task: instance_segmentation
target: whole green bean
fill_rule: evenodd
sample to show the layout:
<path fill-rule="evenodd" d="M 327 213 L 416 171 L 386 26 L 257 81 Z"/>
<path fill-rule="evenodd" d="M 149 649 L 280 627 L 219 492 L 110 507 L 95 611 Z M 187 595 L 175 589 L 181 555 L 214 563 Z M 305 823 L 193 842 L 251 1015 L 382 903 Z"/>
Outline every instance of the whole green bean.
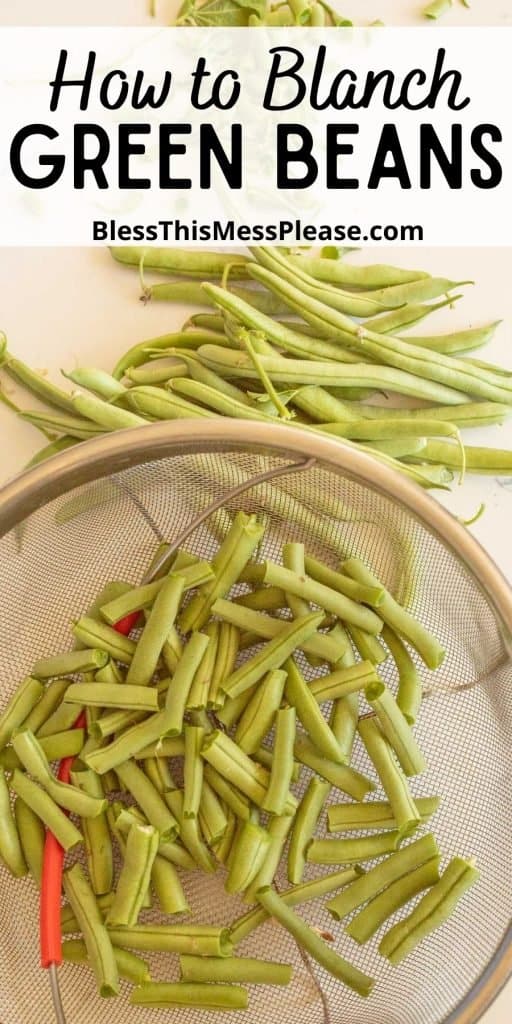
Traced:
<path fill-rule="evenodd" d="M 407 777 L 419 774 L 426 770 L 426 762 L 423 754 L 408 723 L 389 689 L 380 680 L 369 685 L 365 691 L 366 699 L 374 711 L 383 733 L 397 755 L 400 764 Z"/>
<path fill-rule="evenodd" d="M 113 947 L 114 956 L 120 976 L 136 985 L 140 985 L 151 980 L 149 964 L 128 951 Z M 64 961 L 73 963 L 84 964 L 89 963 L 87 949 L 84 941 L 77 939 L 69 939 L 62 944 L 62 954 Z"/>
<path fill-rule="evenodd" d="M 64 850 L 68 851 L 83 841 L 81 833 L 58 806 L 48 793 L 16 768 L 10 780 L 10 787 L 37 815 L 54 835 Z"/>
<path fill-rule="evenodd" d="M 254 984 L 288 985 L 292 977 L 292 969 L 290 965 L 273 961 L 264 961 L 252 958 L 244 958 L 236 957 L 206 960 L 202 957 L 182 955 L 180 959 L 180 972 L 182 981 L 195 983 L 206 982 L 230 982 Z"/>
<path fill-rule="evenodd" d="M 302 948 L 326 970 L 349 987 L 363 996 L 369 996 L 373 987 L 373 980 L 343 958 L 331 948 L 286 905 L 278 894 L 269 887 L 258 891 L 258 899 L 265 910 L 290 932 Z"/>
<path fill-rule="evenodd" d="M 0 861 L 4 863 L 13 876 L 18 878 L 27 874 L 28 868 L 24 855 L 16 821 L 10 804 L 9 789 L 4 772 L 0 767 Z"/>
<path fill-rule="evenodd" d="M 114 899 L 107 916 L 107 924 L 117 927 L 122 926 L 132 926 L 136 924 L 148 889 L 153 865 L 159 845 L 159 834 L 154 827 L 134 824 L 131 827 L 127 837 L 124 861 L 117 885 Z"/>
<path fill-rule="evenodd" d="M 101 369 L 80 367 L 70 371 L 65 371 L 61 369 L 61 374 L 66 378 L 70 380 L 80 388 L 84 388 L 99 397 L 108 401 L 120 397 L 126 390 L 124 386 L 110 374 Z"/>
<path fill-rule="evenodd" d="M 286 905 L 291 907 L 320 898 L 350 883 L 364 873 L 363 869 L 356 866 L 322 876 L 311 881 L 292 887 L 281 892 L 281 898 Z M 236 946 L 254 930 L 267 920 L 270 915 L 261 906 L 253 909 L 243 916 L 234 921 L 230 929 L 230 934 L 233 945 Z"/>
<path fill-rule="evenodd" d="M 371 717 L 359 720 L 359 732 L 371 761 L 375 767 L 386 795 L 391 805 L 398 829 L 402 836 L 406 835 L 417 827 L 421 817 L 410 791 L 406 778 L 394 758 L 391 747 L 381 730 L 375 718 Z"/>
<path fill-rule="evenodd" d="M 281 702 L 287 677 L 286 671 L 277 669 L 269 672 L 260 683 L 251 699 L 244 710 L 238 722 L 235 734 L 235 741 L 246 754 L 250 755 L 255 754 L 271 727 Z"/>
<path fill-rule="evenodd" d="M 137 385 L 130 389 L 126 399 L 128 404 L 151 420 L 168 420 L 190 418 L 216 418 L 216 414 L 182 398 L 172 390 L 168 390 L 157 387 Z"/>
<path fill-rule="evenodd" d="M 406 340 L 410 343 L 426 348 L 450 354 L 470 351 L 487 344 L 494 334 L 501 321 L 496 321 L 482 327 L 472 328 L 464 331 L 432 336 L 407 336 Z"/>
<path fill-rule="evenodd" d="M 295 758 L 315 772 L 321 777 L 356 800 L 364 800 L 365 796 L 375 788 L 375 784 L 370 780 L 350 766 L 326 759 L 319 754 L 313 745 L 302 739 L 296 742 L 294 749 Z"/>
<path fill-rule="evenodd" d="M 195 924 L 191 925 L 179 924 L 169 925 L 145 924 L 132 927 L 116 928 L 108 927 L 109 935 L 114 945 L 144 951 L 158 951 L 182 954 L 189 954 L 210 957 L 230 957 L 233 950 L 228 928 Z"/>
<path fill-rule="evenodd" d="M 405 609 L 397 603 L 390 593 L 386 589 L 383 601 L 379 607 L 379 613 L 383 620 L 413 645 L 429 668 L 434 669 L 439 667 L 443 660 L 445 652 L 435 637 Z M 342 569 L 360 582 L 369 585 L 380 586 L 380 581 L 359 559 L 351 558 L 342 563 Z"/>
<path fill-rule="evenodd" d="M 159 357 L 169 349 L 181 348 L 188 349 L 195 349 L 209 342 L 220 344 L 225 343 L 215 331 L 202 330 L 204 331 L 184 331 L 167 334 L 137 344 L 128 350 L 117 363 L 112 372 L 113 378 L 121 380 L 127 369 L 137 367 L 146 363 L 151 352 L 155 352 Z"/>
<path fill-rule="evenodd" d="M 180 626 L 184 632 L 202 627 L 209 618 L 211 609 L 216 600 L 223 597 L 237 581 L 241 571 L 252 556 L 263 536 L 264 528 L 255 515 L 247 516 L 244 512 L 239 512 L 212 562 L 214 576 L 213 580 L 203 585 L 194 596 L 180 617 Z"/>
<path fill-rule="evenodd" d="M 42 821 L 21 797 L 17 797 L 14 806 L 14 815 L 23 857 L 37 886 L 40 887 L 42 875 L 45 839 L 45 829 Z"/>
<path fill-rule="evenodd" d="M 82 649 L 43 658 L 37 661 L 33 667 L 33 675 L 40 679 L 47 679 L 80 673 L 94 671 L 103 667 L 107 664 L 109 657 L 107 652 L 100 650 Z"/>
<path fill-rule="evenodd" d="M 347 263 L 343 261 L 313 256 L 290 254 L 288 258 L 291 264 L 305 271 L 316 279 L 330 284 L 366 290 L 384 288 L 389 286 L 405 284 L 430 277 L 425 272 L 409 270 L 378 264 L 362 266 Z"/>
<path fill-rule="evenodd" d="M 148 385 L 152 386 L 166 383 L 172 378 L 176 377 L 187 376 L 188 372 L 187 365 L 185 362 L 174 357 L 166 357 L 152 361 L 146 365 L 139 367 L 132 367 L 127 369 L 125 375 L 134 385 Z"/>
<path fill-rule="evenodd" d="M 226 268 L 229 267 L 230 278 L 246 277 L 245 265 L 248 261 L 247 257 L 238 253 L 220 252 L 179 248 L 155 247 L 145 248 L 129 246 L 115 247 L 110 247 L 111 256 L 119 263 L 138 268 L 143 260 L 144 268 L 168 274 L 200 278 L 217 277 L 221 278 Z"/>
<path fill-rule="evenodd" d="M 103 812 L 106 808 L 106 802 L 103 797 L 99 798 L 90 795 L 69 784 L 63 783 L 55 779 L 51 772 L 47 758 L 39 742 L 31 732 L 25 730 L 16 734 L 12 741 L 15 752 L 21 760 L 23 766 L 35 780 L 41 784 L 58 805 L 82 817 L 95 817 Z"/>
<path fill-rule="evenodd" d="M 68 415 L 61 413 L 48 413 L 38 410 L 26 410 L 19 413 L 19 418 L 45 432 L 57 433 L 73 437 L 77 440 L 85 440 L 99 436 L 104 433 L 104 429 L 81 417 Z"/>
<path fill-rule="evenodd" d="M 359 837 L 346 839 L 313 839 L 310 843 L 307 850 L 307 860 L 312 863 L 321 864 L 349 864 L 376 858 L 395 851 L 402 835 L 397 829 L 372 836 Z"/>
<path fill-rule="evenodd" d="M 385 625 L 383 630 L 382 637 L 388 647 L 397 669 L 399 682 L 396 702 L 409 725 L 414 725 L 420 708 L 422 696 L 422 685 L 419 673 L 407 649 L 401 639 L 389 626 Z"/>
<path fill-rule="evenodd" d="M 157 982 L 150 982 L 133 989 L 129 1000 L 132 1005 L 166 1009 L 172 1006 L 180 1006 L 193 1007 L 200 1009 L 223 1010 L 231 1010 L 246 1009 L 248 1004 L 248 995 L 246 989 L 238 985 L 193 983 L 189 984 L 182 982 L 173 983 Z"/>
<path fill-rule="evenodd" d="M 44 688 L 38 679 L 28 676 L 17 688 L 0 716 L 0 752 L 10 741 L 13 733 L 27 718 L 31 714 L 44 692 Z"/>
<path fill-rule="evenodd" d="M 318 703 L 310 688 L 306 683 L 294 659 L 290 657 L 285 664 L 287 679 L 285 686 L 286 699 L 291 706 L 295 708 L 298 718 L 310 737 L 315 749 L 321 757 L 326 758 L 331 762 L 338 764 L 343 763 L 343 755 L 333 734 L 319 707 Z"/>
<path fill-rule="evenodd" d="M 228 873 L 225 885 L 226 891 L 231 894 L 244 892 L 253 881 L 262 867 L 269 852 L 271 840 L 267 830 L 250 820 L 241 824 L 239 833 L 235 838 L 228 864 Z"/>
<path fill-rule="evenodd" d="M 103 650 L 112 658 L 126 665 L 130 664 L 136 650 L 136 643 L 128 637 L 121 634 L 111 627 L 103 622 L 85 616 L 74 623 L 72 630 L 73 636 L 88 648 Z"/>
<path fill-rule="evenodd" d="M 287 620 L 272 618 L 235 601 L 231 602 L 224 599 L 218 599 L 212 607 L 212 612 L 224 620 L 269 640 L 279 636 L 287 624 Z M 338 635 L 316 633 L 296 645 L 307 653 L 320 657 L 327 661 L 336 662 L 342 657 L 348 645 L 347 641 L 342 637 Z"/>
<path fill-rule="evenodd" d="M 379 945 L 379 952 L 395 965 L 401 962 L 424 938 L 448 919 L 466 890 L 478 880 L 480 875 L 472 860 L 465 860 L 459 856 L 451 860 L 440 879 L 423 897 L 409 916 L 392 927 L 384 936 Z"/>
<path fill-rule="evenodd" d="M 413 303 L 424 303 L 448 294 L 456 288 L 469 284 L 474 284 L 474 281 L 467 280 L 455 281 L 440 277 L 426 277 L 412 282 L 389 285 L 366 292 L 362 291 L 358 292 L 359 297 L 370 297 L 378 303 L 385 305 L 390 302 L 389 308 L 396 308 Z"/>
<path fill-rule="evenodd" d="M 467 472 L 496 476 L 508 476 L 512 471 L 512 453 L 509 449 L 502 450 L 492 448 L 465 446 L 464 451 L 465 458 L 464 463 Z M 461 454 L 458 448 L 448 442 L 429 440 L 421 454 L 421 458 L 428 462 L 439 462 L 439 457 L 446 458 L 446 465 L 461 469 Z"/>
<path fill-rule="evenodd" d="M 188 374 L 192 381 L 188 381 L 189 384 L 193 382 L 209 388 L 235 400 L 239 403 L 251 407 L 253 403 L 250 397 L 241 389 L 236 387 L 209 369 L 202 365 L 198 356 L 195 352 L 181 355 L 180 350 L 176 350 L 187 367 Z M 194 398 L 196 394 L 201 393 L 201 388 L 198 393 L 193 390 L 189 393 L 189 397 Z"/>
<path fill-rule="evenodd" d="M 114 872 L 112 847 L 109 828 L 106 815 L 103 813 L 95 818 L 83 818 L 82 822 L 88 871 L 93 890 L 96 895 L 102 895 L 112 890 Z M 71 775 L 72 782 L 86 793 L 99 799 L 104 797 L 101 779 L 91 770 L 73 768 Z"/>
<path fill-rule="evenodd" d="M 305 616 L 286 625 L 274 639 L 265 644 L 261 650 L 224 680 L 222 687 L 223 691 L 230 697 L 236 697 L 261 679 L 268 671 L 280 667 L 293 652 L 303 641 L 311 637 L 323 619 L 323 613 L 319 612 Z"/>
<path fill-rule="evenodd" d="M 71 414 L 75 412 L 71 396 L 48 380 L 45 376 L 33 370 L 20 360 L 16 359 L 6 352 L 2 362 L 2 368 L 21 385 L 48 404 Z"/>
<path fill-rule="evenodd" d="M 204 285 L 198 282 L 173 282 L 157 284 L 145 289 L 144 297 L 147 301 L 151 300 L 186 303 L 192 305 L 202 307 L 212 307 L 212 301 Z M 252 303 L 258 309 L 270 316 L 277 316 L 287 312 L 287 305 L 284 301 L 268 291 L 253 287 L 245 287 L 233 286 L 228 290 L 238 299 Z"/>
<path fill-rule="evenodd" d="M 62 436 L 40 449 L 27 463 L 25 468 L 29 468 L 38 465 L 54 455 L 73 447 L 78 443 L 78 439 L 73 437 L 66 436 Z"/>
<path fill-rule="evenodd" d="M 119 991 L 119 974 L 111 942 L 91 888 L 80 865 L 76 864 L 65 872 L 63 880 L 64 890 L 78 922 L 87 950 L 89 961 L 94 972 L 100 995 L 104 997 L 117 995 Z"/>
<path fill-rule="evenodd" d="M 301 801 L 293 822 L 293 827 L 288 854 L 288 879 L 291 884 L 298 885 L 302 880 L 307 860 L 307 848 L 313 836 L 321 813 L 331 788 L 329 783 L 314 776 L 310 781 L 307 789 Z"/>
<path fill-rule="evenodd" d="M 439 881 L 439 871 L 440 857 L 436 856 L 418 867 L 406 876 L 397 880 L 370 901 L 365 907 L 360 910 L 346 927 L 346 932 L 354 939 L 361 944 L 369 940 L 388 918 L 397 910 L 404 906 L 419 893 L 430 888 Z"/>
<path fill-rule="evenodd" d="M 275 722 L 275 735 L 273 757 L 269 785 L 262 807 L 268 813 L 279 816 L 283 815 L 292 778 L 294 761 L 293 756 L 296 728 L 296 712 L 294 707 L 288 707 L 277 710 Z"/>
<path fill-rule="evenodd" d="M 396 823 L 390 803 L 385 801 L 373 801 L 365 804 L 347 803 L 335 805 L 330 805 L 327 810 L 328 828 L 329 833 L 357 830 L 363 830 L 367 831 L 376 829 L 381 830 L 396 828 Z M 440 805 L 440 797 L 418 797 L 415 802 L 421 817 L 421 822 L 426 822 L 436 812 Z"/>
<path fill-rule="evenodd" d="M 71 402 L 73 410 L 89 420 L 107 430 L 123 429 L 143 425 L 148 421 L 146 419 L 94 396 L 77 391 L 71 395 Z"/>
<path fill-rule="evenodd" d="M 163 839 L 171 841 L 176 838 L 178 830 L 177 822 L 159 793 L 135 762 L 131 760 L 117 766 L 116 771 L 120 781 L 130 792 L 146 817 L 150 825 L 154 827 Z"/>

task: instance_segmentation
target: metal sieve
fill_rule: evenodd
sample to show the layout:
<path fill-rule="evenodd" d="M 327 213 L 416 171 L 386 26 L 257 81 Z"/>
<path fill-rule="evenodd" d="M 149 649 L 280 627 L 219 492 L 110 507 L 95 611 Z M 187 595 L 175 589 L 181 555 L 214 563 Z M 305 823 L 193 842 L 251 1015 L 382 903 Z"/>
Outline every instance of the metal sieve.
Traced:
<path fill-rule="evenodd" d="M 509 822 L 511 808 L 512 666 L 512 595 L 503 577 L 469 533 L 423 491 L 363 453 L 338 442 L 283 426 L 225 420 L 201 422 L 154 424 L 87 442 L 17 478 L 0 492 L 0 707 L 37 657 L 70 647 L 69 620 L 81 614 L 106 579 L 140 580 L 158 539 L 174 540 L 213 502 L 221 506 L 194 530 L 186 547 L 206 558 L 212 555 L 230 512 L 240 507 L 265 517 L 267 527 L 261 557 L 278 558 L 284 540 L 302 540 L 312 554 L 333 564 L 347 552 L 362 557 L 394 593 L 446 644 L 447 658 L 436 674 L 422 669 L 426 694 L 417 732 L 430 768 L 414 785 L 415 795 L 442 794 L 443 802 L 433 827 L 446 859 L 455 853 L 475 857 L 483 876 L 450 921 L 428 939 L 400 966 L 394 969 L 376 953 L 378 938 L 359 948 L 326 913 L 320 900 L 299 910 L 310 924 L 331 932 L 338 950 L 377 979 L 373 997 L 362 1001 L 314 965 L 306 964 L 290 936 L 268 921 L 237 950 L 243 954 L 277 958 L 294 964 L 294 979 L 287 989 L 252 988 L 249 1011 L 229 1016 L 236 1023 L 275 1020 L 297 1024 L 473 1024 L 504 984 L 511 969 L 512 837 Z M 15 881 L 0 866 L 0 1024 L 47 1024 L 54 1019 L 49 982 L 38 964 L 38 895 L 30 879 Z M 164 1024 L 170 1012 L 129 1007 L 127 985 L 118 1000 L 100 1001 L 88 969 L 64 964 L 59 976 L 69 1024 Z M 224 892 L 221 878 L 192 873 L 184 878 L 194 921 L 228 923 L 247 907 Z M 257 474 L 308 460 L 299 471 L 259 483 L 226 504 L 222 497 Z M 175 958 L 156 953 L 150 957 L 154 979 L 171 980 L 177 976 Z M 171 1011 L 177 1024 L 214 1024 L 222 1016 L 188 1009 Z M 372 770 L 359 746 L 353 764 L 363 770 Z M 392 682 L 394 672 L 384 664 L 383 676 Z"/>

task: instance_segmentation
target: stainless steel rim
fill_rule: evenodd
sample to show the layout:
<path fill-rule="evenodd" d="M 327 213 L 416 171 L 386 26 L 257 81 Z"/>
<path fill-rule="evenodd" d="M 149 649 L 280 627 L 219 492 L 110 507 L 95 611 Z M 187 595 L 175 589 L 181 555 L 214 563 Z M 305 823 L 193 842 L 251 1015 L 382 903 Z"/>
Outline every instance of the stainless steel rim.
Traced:
<path fill-rule="evenodd" d="M 512 590 L 498 568 L 481 546 L 460 523 L 417 485 L 360 451 L 335 440 L 282 425 L 220 419 L 209 421 L 206 438 L 204 423 L 195 421 L 176 421 L 116 432 L 83 443 L 62 453 L 18 476 L 0 490 L 0 536 L 4 535 L 30 514 L 57 497 L 75 487 L 149 461 L 157 461 L 173 455 L 204 451 L 205 447 L 219 452 L 252 449 L 284 458 L 311 458 L 364 484 L 369 484 L 390 500 L 398 500 L 413 516 L 441 538 L 448 549 L 459 558 L 484 591 L 500 621 L 508 644 L 512 650 Z M 512 928 L 509 928 L 494 956 L 471 990 L 446 1020 L 446 1024 L 475 1024 L 505 984 L 512 972 Z"/>

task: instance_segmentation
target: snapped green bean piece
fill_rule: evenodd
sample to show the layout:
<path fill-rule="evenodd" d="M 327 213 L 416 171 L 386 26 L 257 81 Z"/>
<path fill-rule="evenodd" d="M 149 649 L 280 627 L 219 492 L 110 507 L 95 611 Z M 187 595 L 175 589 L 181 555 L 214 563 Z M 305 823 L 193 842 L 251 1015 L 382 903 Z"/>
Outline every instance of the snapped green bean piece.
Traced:
<path fill-rule="evenodd" d="M 107 916 L 107 924 L 115 926 L 132 926 L 136 924 L 149 886 L 153 864 L 159 847 L 159 833 L 151 826 L 133 824 L 127 836 L 123 866 L 118 881 L 114 899 Z"/>
<path fill-rule="evenodd" d="M 99 910 L 92 890 L 80 865 L 76 864 L 64 873 L 63 883 L 65 892 L 81 930 L 87 950 L 89 961 L 94 971 L 100 995 L 104 997 L 114 996 L 119 993 L 119 973 L 111 941 Z"/>
<path fill-rule="evenodd" d="M 27 874 L 28 868 L 24 856 L 16 819 L 11 809 L 8 784 L 2 769 L 0 767 L 0 861 L 3 861 L 13 876 L 18 878 Z"/>
<path fill-rule="evenodd" d="M 94 818 L 106 810 L 106 800 L 102 797 L 92 796 L 74 786 L 56 780 L 51 772 L 48 761 L 40 744 L 34 735 L 28 731 L 23 731 L 16 734 L 13 738 L 13 746 L 24 767 L 44 788 L 58 805 L 83 818 L 88 817 Z"/>
<path fill-rule="evenodd" d="M 12 735 L 21 725 L 33 711 L 44 692 L 44 688 L 38 679 L 28 676 L 20 685 L 14 693 L 0 717 L 0 751 L 10 742 Z"/>

